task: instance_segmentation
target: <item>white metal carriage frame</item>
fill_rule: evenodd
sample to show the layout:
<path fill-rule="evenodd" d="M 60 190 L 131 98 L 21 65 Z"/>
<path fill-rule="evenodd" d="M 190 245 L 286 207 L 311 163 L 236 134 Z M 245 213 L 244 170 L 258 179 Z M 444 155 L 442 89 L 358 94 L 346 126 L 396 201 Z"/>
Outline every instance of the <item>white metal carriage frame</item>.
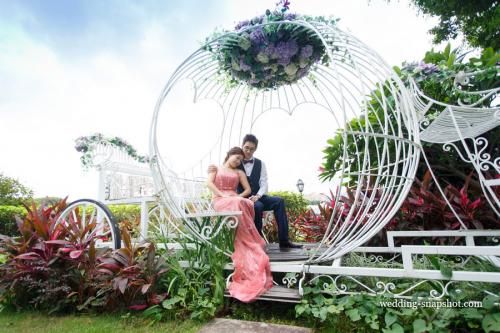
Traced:
<path fill-rule="evenodd" d="M 450 106 L 431 99 L 423 94 L 414 82 L 408 90 L 393 70 L 372 50 L 353 36 L 331 25 L 320 22 L 292 21 L 285 24 L 293 24 L 298 30 L 313 34 L 322 41 L 329 59 L 328 65 L 319 64 L 313 67 L 311 76 L 304 77 L 295 83 L 268 90 L 250 89 L 243 83 L 229 90 L 217 77 L 221 66 L 209 50 L 220 47 L 220 41 L 237 41 L 238 33 L 229 33 L 207 43 L 187 58 L 175 71 L 168 81 L 157 102 L 150 131 L 150 168 L 156 191 L 156 196 L 145 196 L 141 199 L 125 199 L 124 203 L 141 202 L 141 235 L 146 238 L 148 219 L 147 204 L 158 199 L 157 215 L 178 235 L 208 244 L 225 227 L 236 228 L 240 212 L 217 212 L 211 206 L 205 185 L 206 171 L 209 164 L 219 164 L 226 150 L 240 143 L 241 136 L 252 130 L 254 124 L 265 112 L 283 110 L 291 115 L 297 108 L 309 103 L 322 108 L 331 114 L 334 128 L 341 133 L 344 145 L 355 142 L 356 155 L 350 157 L 344 147 L 340 179 L 356 176 L 355 201 L 347 211 L 339 203 L 335 206 L 329 226 L 321 242 L 308 250 L 308 259 L 295 262 L 271 262 L 272 272 L 290 273 L 281 282 L 288 287 L 298 286 L 298 294 L 302 293 L 306 274 L 313 274 L 312 282 L 323 275 L 334 284 L 335 293 L 356 293 L 362 291 L 373 295 L 384 294 L 409 299 L 412 291 L 422 284 L 432 281 L 440 286 L 442 290 L 432 290 L 429 296 L 437 300 L 448 295 L 452 284 L 462 281 L 494 284 L 496 289 L 500 280 L 500 273 L 462 271 L 454 272 L 450 282 L 439 271 L 416 269 L 413 264 L 427 254 L 439 254 L 459 257 L 464 263 L 476 256 L 492 262 L 498 266 L 499 246 L 476 246 L 474 239 L 482 236 L 497 244 L 500 232 L 467 230 L 454 231 L 388 232 L 388 247 L 362 247 L 397 213 L 413 182 L 421 151 L 420 140 L 442 143 L 458 148 L 453 142 L 461 140 L 469 160 L 480 173 L 488 164 L 498 175 L 500 159 L 482 154 L 477 148 L 482 142 L 474 138 L 499 124 L 499 108 L 484 109 L 471 105 Z M 160 154 L 163 142 L 158 142 L 159 113 L 172 111 L 168 108 L 169 94 L 176 84 L 186 80 L 193 83 L 195 101 L 206 99 L 216 101 L 223 113 L 222 132 L 207 154 L 196 164 L 186 170 L 174 170 L 169 160 Z M 441 236 L 466 238 L 466 246 L 394 246 L 393 237 L 411 237 L 424 237 Z M 371 260 L 377 263 L 385 260 L 376 253 L 392 254 L 390 261 L 402 261 L 402 268 L 342 266 L 344 256 L 349 253 L 371 253 Z M 117 172 L 144 175 L 142 171 L 124 169 L 123 164 L 101 163 L 100 196 L 106 203 L 119 202 L 104 198 L 106 177 Z M 382 278 L 413 278 L 417 283 L 405 290 L 396 291 L 394 284 L 379 281 L 373 287 L 358 281 L 363 276 Z M 499 183 L 481 177 L 481 184 L 490 204 L 498 215 L 498 199 L 492 195 L 491 188 Z M 373 111 L 368 103 L 373 87 L 382 87 L 380 96 L 375 96 L 384 109 L 382 116 Z M 441 105 L 444 110 L 441 116 L 427 127 L 429 121 L 424 117 L 431 105 Z M 468 138 L 475 140 L 475 151 L 471 152 L 463 141 Z M 342 282 L 342 278 L 354 282 L 358 288 L 352 291 Z M 203 225 L 203 219 L 219 220 L 219 224 Z M 374 128 L 368 119 L 370 115 L 375 117 L 378 126 Z M 357 130 L 352 129 L 349 122 L 357 118 Z M 479 92 L 485 98 L 497 92 Z M 469 116 L 479 110 L 483 117 Z M 461 73 L 457 83 L 469 75 Z M 479 125 L 486 117 L 489 121 L 488 125 Z M 252 26 L 241 31 L 249 31 L 260 26 Z M 487 290 L 483 288 L 485 294 L 499 294 Z M 331 288 L 325 285 L 325 292 L 332 292 Z M 335 194 L 339 196 L 342 189 L 338 187 Z M 229 255 L 228 249 L 218 249 Z M 232 265 L 228 264 L 226 269 L 232 270 Z"/>
<path fill-rule="evenodd" d="M 334 208 L 333 218 L 323 239 L 315 252 L 311 254 L 308 263 L 319 263 L 333 260 L 363 244 L 381 229 L 398 210 L 410 188 L 418 165 L 420 150 L 418 125 L 410 95 L 399 78 L 379 56 L 355 38 L 325 23 L 294 21 L 285 24 L 293 24 L 302 32 L 314 34 L 322 41 L 330 61 L 329 65 L 318 64 L 313 68 L 314 77 L 304 77 L 297 83 L 281 86 L 271 90 L 251 90 L 243 83 L 229 90 L 216 76 L 220 70 L 219 63 L 208 49 L 217 49 L 220 45 L 219 41 L 237 40 L 239 34 L 229 33 L 209 42 L 191 55 L 174 72 L 163 91 L 156 106 L 151 129 L 150 150 L 152 172 L 155 184 L 159 192 L 161 205 L 171 218 L 169 222 L 187 237 L 206 241 L 216 234 L 218 228 L 198 230 L 192 220 L 212 216 L 234 216 L 232 213 L 215 212 L 207 199 L 200 196 L 204 183 L 199 180 L 206 178 L 206 169 L 211 162 L 218 164 L 226 150 L 239 143 L 245 129 L 251 130 L 253 125 L 264 112 L 280 109 L 292 114 L 297 107 L 309 103 L 322 107 L 332 115 L 334 128 L 338 128 L 342 134 L 345 145 L 364 140 L 364 147 L 356 144 L 356 149 L 363 149 L 354 156 L 349 156 L 344 152 L 341 178 L 357 176 L 356 201 L 349 211 L 344 211 L 339 202 Z M 184 80 L 191 80 L 194 86 L 195 100 L 210 99 L 216 101 L 223 113 L 224 123 L 221 135 L 210 151 L 198 163 L 187 170 L 173 170 L 168 160 L 160 155 L 161 145 L 157 138 L 159 112 L 168 101 L 169 93 L 176 84 Z M 384 87 L 378 102 L 385 106 L 384 114 L 380 116 L 371 110 L 369 93 L 377 84 Z M 349 121 L 364 115 L 364 123 L 357 121 L 361 131 L 349 128 Z M 367 117 L 375 115 L 381 131 L 374 130 Z M 357 169 L 348 169 L 352 158 L 357 158 Z M 245 30 L 251 30 L 260 26 L 253 26 Z M 335 194 L 340 195 L 340 186 Z M 378 204 L 373 206 L 378 195 Z M 376 151 L 369 151 L 374 146 Z"/>

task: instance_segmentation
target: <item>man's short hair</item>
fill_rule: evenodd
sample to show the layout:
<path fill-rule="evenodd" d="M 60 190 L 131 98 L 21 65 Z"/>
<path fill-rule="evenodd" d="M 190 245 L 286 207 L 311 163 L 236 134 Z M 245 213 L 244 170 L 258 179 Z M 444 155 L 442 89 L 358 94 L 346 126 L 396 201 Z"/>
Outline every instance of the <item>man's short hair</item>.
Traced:
<path fill-rule="evenodd" d="M 258 140 L 255 135 L 251 134 L 246 134 L 248 135 L 245 135 L 242 142 L 242 146 L 247 142 L 251 142 L 255 144 L 256 148 L 258 145 Z"/>

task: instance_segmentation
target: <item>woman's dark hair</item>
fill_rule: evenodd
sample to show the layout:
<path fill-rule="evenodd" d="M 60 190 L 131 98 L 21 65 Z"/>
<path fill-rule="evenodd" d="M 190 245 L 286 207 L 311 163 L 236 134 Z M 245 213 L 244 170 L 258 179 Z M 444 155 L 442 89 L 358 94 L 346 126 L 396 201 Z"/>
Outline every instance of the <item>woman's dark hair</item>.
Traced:
<path fill-rule="evenodd" d="M 254 143 L 257 148 L 258 144 L 258 140 L 255 135 L 251 134 L 246 134 L 243 139 L 242 146 L 247 142 L 249 142 Z"/>
<path fill-rule="evenodd" d="M 239 147 L 233 147 L 228 151 L 224 161 L 224 164 L 228 160 L 230 156 L 235 155 L 240 155 L 244 156 L 244 154 L 243 150 Z"/>

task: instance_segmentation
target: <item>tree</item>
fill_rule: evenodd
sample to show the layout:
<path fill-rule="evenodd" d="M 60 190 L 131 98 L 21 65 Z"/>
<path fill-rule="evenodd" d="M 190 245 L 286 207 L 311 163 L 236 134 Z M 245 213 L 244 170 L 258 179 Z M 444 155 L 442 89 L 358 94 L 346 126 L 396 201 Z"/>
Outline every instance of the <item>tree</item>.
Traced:
<path fill-rule="evenodd" d="M 438 16 L 440 20 L 438 25 L 431 29 L 430 32 L 434 37 L 434 43 L 439 43 L 447 40 L 456 38 L 460 32 L 463 34 L 465 39 L 471 46 L 483 48 L 491 47 L 495 50 L 500 49 L 500 1 L 496 0 L 412 0 L 413 4 L 424 14 Z"/>
<path fill-rule="evenodd" d="M 5 176 L 0 172 L 0 205 L 19 205 L 24 202 L 32 198 L 33 194 L 33 191 L 27 187 L 21 184 L 18 180 Z"/>

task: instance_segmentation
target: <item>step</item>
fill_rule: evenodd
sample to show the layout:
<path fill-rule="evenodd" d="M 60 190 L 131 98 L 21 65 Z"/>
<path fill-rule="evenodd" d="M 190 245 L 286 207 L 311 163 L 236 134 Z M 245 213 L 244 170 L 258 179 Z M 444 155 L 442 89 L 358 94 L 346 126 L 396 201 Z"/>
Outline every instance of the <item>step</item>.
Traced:
<path fill-rule="evenodd" d="M 282 286 L 274 286 L 256 299 L 259 300 L 274 301 L 281 302 L 296 303 L 300 303 L 302 298 L 299 294 L 298 289 L 284 287 Z M 224 295 L 226 297 L 230 297 L 228 289 L 226 289 Z"/>
<path fill-rule="evenodd" d="M 273 324 L 261 322 L 255 322 L 222 318 L 217 318 L 212 321 L 203 327 L 201 329 L 198 333 L 311 333 L 313 329 L 302 327 L 278 324 Z"/>

